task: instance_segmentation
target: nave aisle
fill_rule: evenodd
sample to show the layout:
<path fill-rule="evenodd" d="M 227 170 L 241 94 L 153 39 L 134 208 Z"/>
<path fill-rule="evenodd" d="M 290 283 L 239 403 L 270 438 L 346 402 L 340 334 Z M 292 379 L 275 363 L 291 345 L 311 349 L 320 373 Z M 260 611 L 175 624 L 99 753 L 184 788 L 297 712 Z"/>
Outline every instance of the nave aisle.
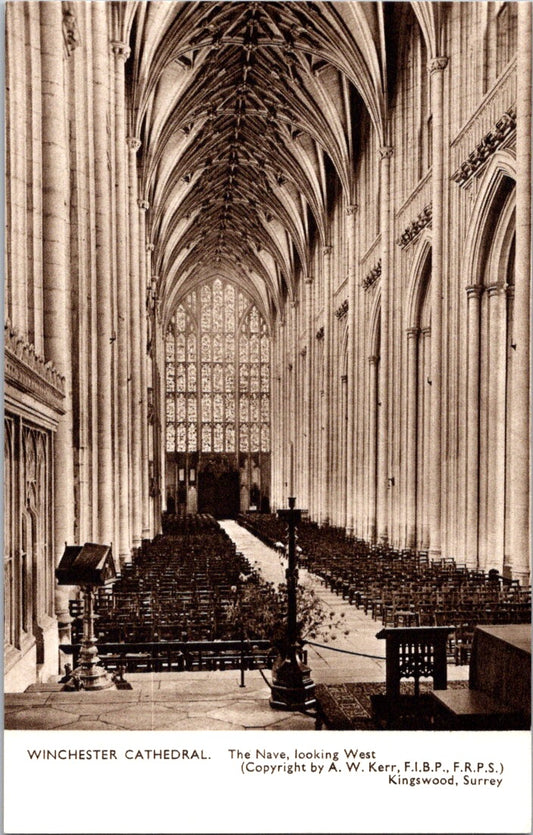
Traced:
<path fill-rule="evenodd" d="M 315 590 L 325 607 L 334 611 L 336 621 L 342 611 L 349 635 L 339 634 L 334 642 L 329 641 L 333 649 L 320 649 L 308 646 L 308 661 L 314 683 L 332 684 L 346 682 L 385 682 L 385 661 L 375 659 L 385 657 L 385 642 L 375 637 L 381 628 L 381 624 L 323 586 L 318 578 L 300 567 L 299 581 Z M 220 524 L 252 566 L 258 568 L 266 581 L 278 584 L 285 581 L 286 560 L 233 520 L 223 520 Z M 468 666 L 448 665 L 448 680 L 468 680 Z M 361 655 L 354 655 L 334 651 L 333 647 Z M 316 643 L 323 643 L 318 637 Z"/>

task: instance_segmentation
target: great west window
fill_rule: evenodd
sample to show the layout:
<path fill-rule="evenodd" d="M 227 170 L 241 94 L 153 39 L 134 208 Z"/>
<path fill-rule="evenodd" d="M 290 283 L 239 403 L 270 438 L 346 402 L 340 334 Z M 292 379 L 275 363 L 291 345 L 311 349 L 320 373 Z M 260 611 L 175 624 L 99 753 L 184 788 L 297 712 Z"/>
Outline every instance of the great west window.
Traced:
<path fill-rule="evenodd" d="M 249 298 L 230 283 L 215 279 L 188 294 L 177 309 L 166 334 L 166 448 L 169 453 L 205 453 L 270 452 L 270 348 L 267 327 L 257 308 Z"/>

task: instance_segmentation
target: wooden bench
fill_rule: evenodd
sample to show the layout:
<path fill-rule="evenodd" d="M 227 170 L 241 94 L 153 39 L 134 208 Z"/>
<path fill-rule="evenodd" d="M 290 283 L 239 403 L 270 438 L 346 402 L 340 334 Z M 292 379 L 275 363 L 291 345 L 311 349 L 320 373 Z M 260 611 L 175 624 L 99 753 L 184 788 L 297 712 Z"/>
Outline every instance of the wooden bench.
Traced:
<path fill-rule="evenodd" d="M 497 700 L 488 694 L 481 691 L 470 689 L 460 690 L 435 690 L 430 694 L 437 707 L 435 722 L 437 728 L 449 730 L 512 730 L 529 729 L 527 719 L 516 709 Z"/>

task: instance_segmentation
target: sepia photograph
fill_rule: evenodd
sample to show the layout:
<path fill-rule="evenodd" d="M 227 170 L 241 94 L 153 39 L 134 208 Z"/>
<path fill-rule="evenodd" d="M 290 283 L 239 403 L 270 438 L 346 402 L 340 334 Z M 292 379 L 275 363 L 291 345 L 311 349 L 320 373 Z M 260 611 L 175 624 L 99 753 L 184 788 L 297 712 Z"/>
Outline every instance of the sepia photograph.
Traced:
<path fill-rule="evenodd" d="M 530 426 L 532 6 L 531 2 L 364 2 L 360 0 L 6 0 L 4 11 L 4 726 L 7 792 L 32 770 L 44 803 L 49 785 L 78 786 L 82 777 L 141 787 L 145 780 L 223 783 L 198 797 L 201 817 L 143 823 L 145 809 L 95 823 L 65 818 L 53 832 L 311 832 L 409 832 L 414 820 L 393 818 L 388 803 L 447 808 L 432 832 L 460 832 L 462 803 L 484 808 L 476 831 L 530 832 L 531 684 Z M 314 798 L 301 821 L 251 824 L 248 815 L 217 822 L 213 801 L 228 778 L 231 792 L 285 785 L 342 798 L 329 814 Z M 51 832 L 49 819 L 24 804 L 21 785 L 10 795 L 6 832 Z M 360 822 L 345 812 L 355 788 L 367 797 Z M 381 790 L 384 809 L 369 824 Z"/>

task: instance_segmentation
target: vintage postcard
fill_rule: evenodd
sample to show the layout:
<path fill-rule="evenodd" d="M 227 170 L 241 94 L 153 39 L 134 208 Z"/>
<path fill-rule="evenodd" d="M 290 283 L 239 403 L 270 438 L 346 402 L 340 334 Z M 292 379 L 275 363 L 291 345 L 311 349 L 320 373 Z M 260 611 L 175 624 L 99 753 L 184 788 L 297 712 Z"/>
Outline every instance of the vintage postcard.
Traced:
<path fill-rule="evenodd" d="M 531 831 L 530 318 L 531 254 L 531 2 L 385 2 L 288 0 L 8 0 L 2 6 L 4 26 L 4 828 L 7 833 L 475 833 Z"/>

